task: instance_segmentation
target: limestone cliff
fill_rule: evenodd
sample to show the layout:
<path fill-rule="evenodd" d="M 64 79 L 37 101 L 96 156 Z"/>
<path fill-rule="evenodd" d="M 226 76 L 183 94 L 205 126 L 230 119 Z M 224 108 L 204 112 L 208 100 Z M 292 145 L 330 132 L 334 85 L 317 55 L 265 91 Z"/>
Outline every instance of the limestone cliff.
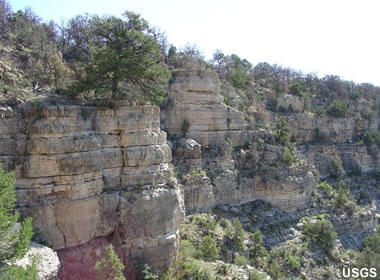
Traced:
<path fill-rule="evenodd" d="M 174 164 L 179 167 L 191 169 L 202 168 L 207 171 L 207 176 L 191 176 L 192 172 L 184 176 L 183 185 L 185 205 L 186 210 L 193 211 L 206 210 L 219 204 L 226 204 L 237 205 L 256 200 L 264 200 L 289 211 L 293 211 L 300 207 L 304 207 L 309 200 L 312 192 L 316 185 L 316 181 L 313 174 L 313 165 L 300 160 L 295 165 L 289 166 L 280 163 L 283 148 L 268 144 L 259 151 L 254 144 L 249 150 L 241 150 L 240 153 L 231 154 L 232 150 L 228 142 L 220 147 L 214 147 L 214 152 L 203 148 L 203 153 L 195 152 L 201 149 L 200 145 L 192 139 L 180 139 L 178 144 L 174 148 Z"/>
<path fill-rule="evenodd" d="M 223 104 L 223 97 L 220 93 L 220 81 L 216 73 L 202 70 L 176 70 L 172 73 L 172 77 L 169 86 L 169 101 L 166 110 L 162 110 L 161 117 L 161 127 L 166 129 L 172 134 L 179 136 L 185 136 L 182 127 L 185 120 L 190 124 L 186 136 L 194 139 L 202 145 L 217 144 L 222 145 L 228 136 L 235 145 L 243 144 L 246 139 L 246 125 L 242 113 L 234 109 Z"/>
<path fill-rule="evenodd" d="M 282 147 L 273 145 L 266 145 L 264 150 L 259 152 L 255 149 L 232 154 L 233 146 L 242 146 L 249 142 L 255 142 L 261 137 L 265 140 L 267 132 L 258 130 L 250 130 L 241 112 L 222 103 L 221 87 L 219 78 L 215 73 L 202 70 L 175 70 L 169 88 L 169 101 L 165 109 L 161 111 L 161 127 L 165 129 L 172 135 L 179 137 L 184 135 L 182 126 L 185 119 L 190 125 L 185 138 L 173 142 L 174 164 L 185 173 L 195 168 L 203 168 L 208 174 L 202 178 L 197 177 L 183 182 L 184 195 L 186 210 L 191 211 L 205 210 L 219 204 L 240 204 L 255 200 L 264 200 L 288 210 L 293 210 L 306 204 L 316 184 L 312 171 L 313 166 L 302 163 L 292 167 L 278 166 L 282 153 Z M 231 94 L 223 84 L 223 91 Z"/>
<path fill-rule="evenodd" d="M 157 270 L 165 270 L 174 262 L 178 246 L 177 228 L 184 216 L 183 200 L 169 164 L 171 160 L 171 151 L 166 142 L 166 134 L 160 130 L 159 107 L 146 105 L 120 106 L 114 109 L 105 109 L 89 106 L 56 105 L 52 106 L 27 108 L 14 111 L 8 110 L 0 120 L 0 159 L 6 170 L 16 172 L 16 190 L 18 207 L 24 216 L 31 216 L 39 238 L 59 251 L 65 279 L 76 279 L 79 275 L 91 277 L 93 264 L 102 253 L 101 249 L 90 245 L 101 237 L 107 243 L 112 242 L 127 263 L 138 261 L 147 262 Z M 70 248 L 76 247 L 87 257 L 80 259 L 81 266 L 74 262 Z"/>

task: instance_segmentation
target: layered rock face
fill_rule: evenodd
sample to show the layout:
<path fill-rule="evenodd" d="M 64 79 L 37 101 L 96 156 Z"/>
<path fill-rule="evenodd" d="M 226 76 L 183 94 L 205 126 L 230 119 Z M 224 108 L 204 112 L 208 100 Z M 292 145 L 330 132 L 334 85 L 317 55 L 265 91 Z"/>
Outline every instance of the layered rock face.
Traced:
<path fill-rule="evenodd" d="M 288 119 L 288 123 L 293 129 L 294 135 L 298 143 L 307 142 L 312 142 L 320 140 L 327 142 L 345 142 L 361 136 L 366 130 L 378 128 L 378 122 L 377 118 L 370 120 L 363 119 L 359 120 L 352 118 L 339 118 L 328 116 L 322 118 L 318 118 L 314 115 L 309 113 L 299 113 L 291 115 Z M 318 135 L 316 135 L 316 130 L 318 130 Z"/>
<path fill-rule="evenodd" d="M 184 136 L 183 124 L 186 120 L 190 125 L 188 130 L 186 136 L 194 139 L 202 145 L 207 146 L 210 144 L 223 144 L 228 136 L 235 145 L 244 143 L 246 138 L 244 117 L 242 113 L 234 109 L 223 104 L 223 97 L 220 93 L 220 82 L 216 73 L 200 70 L 177 70 L 172 73 L 172 79 L 169 86 L 169 102 L 167 108 L 161 112 L 161 127 L 165 128 L 172 134 L 179 136 Z"/>
<path fill-rule="evenodd" d="M 370 155 L 367 150 L 367 147 L 356 144 L 338 143 L 336 144 L 326 144 L 303 146 L 304 145 L 299 146 L 299 150 L 308 162 L 315 164 L 317 169 L 321 176 L 329 176 L 331 171 L 330 167 L 333 159 L 340 158 L 342 162 L 342 166 L 347 172 L 351 171 L 356 167 L 360 167 L 363 172 L 368 172 L 380 166 L 380 158 Z"/>
<path fill-rule="evenodd" d="M 366 131 L 372 129 L 377 130 L 379 122 L 377 118 L 369 120 L 364 119 L 360 120 L 356 120 L 352 118 L 336 118 L 332 117 L 316 118 L 313 114 L 299 113 L 289 117 L 288 122 L 292 129 L 293 135 L 299 145 L 299 149 L 308 162 L 315 164 L 318 170 L 323 177 L 329 175 L 330 163 L 334 158 L 340 158 L 343 164 L 343 168 L 347 171 L 351 171 L 355 167 L 360 167 L 364 173 L 376 169 L 380 164 L 378 156 L 373 156 L 365 146 L 361 146 L 358 142 Z"/>
<path fill-rule="evenodd" d="M 204 211 L 219 204 L 228 204 L 237 205 L 256 200 L 263 200 L 289 211 L 293 211 L 304 206 L 309 200 L 316 183 L 313 173 L 313 166 L 301 160 L 297 165 L 287 166 L 279 164 L 282 154 L 282 147 L 269 145 L 258 151 L 254 145 L 249 151 L 243 151 L 232 160 L 232 149 L 227 142 L 213 152 L 200 153 L 200 145 L 191 139 L 180 139 L 177 147 L 174 147 L 174 157 L 176 166 L 186 167 L 190 170 L 196 168 L 202 168 L 208 171 L 208 176 L 204 176 L 186 175 L 183 186 L 185 205 L 186 210 L 190 212 L 199 211 Z"/>
<path fill-rule="evenodd" d="M 278 100 L 278 104 L 279 108 L 280 106 L 286 110 L 292 110 L 296 112 L 303 112 L 304 110 L 304 104 L 302 100 L 298 97 L 293 95 L 287 94 L 285 94 L 279 98 Z"/>
<path fill-rule="evenodd" d="M 345 215 L 338 217 L 331 217 L 330 220 L 334 226 L 334 230 L 338 233 L 340 241 L 341 241 L 345 248 L 362 248 L 362 244 L 365 236 L 372 234 L 376 229 L 377 224 L 376 217 L 376 206 L 374 203 L 371 208 L 367 210 L 356 213 L 352 216 Z"/>
<path fill-rule="evenodd" d="M 171 151 L 166 142 L 166 134 L 160 130 L 159 107 L 146 105 L 138 106 L 121 106 L 115 109 L 103 109 L 87 106 L 50 106 L 16 113 L 9 112 L 0 119 L 0 160 L 6 170 L 16 172 L 16 191 L 18 207 L 24 216 L 32 216 L 33 226 L 37 231 L 41 240 L 61 251 L 80 245 L 86 250 L 86 244 L 96 238 L 104 237 L 121 251 L 122 255 L 128 260 L 146 262 L 158 270 L 165 270 L 174 262 L 178 247 L 177 228 L 184 216 L 183 201 L 175 179 L 169 165 L 171 158 Z M 61 260 L 69 268 L 70 258 Z M 68 279 L 76 279 L 72 274 Z"/>

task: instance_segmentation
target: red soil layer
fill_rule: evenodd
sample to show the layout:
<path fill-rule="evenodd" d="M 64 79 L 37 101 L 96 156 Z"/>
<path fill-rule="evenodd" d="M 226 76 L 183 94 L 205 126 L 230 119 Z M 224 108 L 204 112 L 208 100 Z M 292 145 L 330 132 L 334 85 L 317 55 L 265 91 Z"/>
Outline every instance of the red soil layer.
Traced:
<path fill-rule="evenodd" d="M 87 280 L 95 279 L 95 272 L 94 267 L 96 262 L 103 257 L 105 249 L 111 242 L 105 237 L 94 239 L 82 245 L 66 249 L 59 250 L 58 254 L 61 264 L 59 275 L 60 280 Z M 122 252 L 116 247 L 116 252 L 123 261 L 126 268 L 124 274 L 128 280 L 137 280 L 137 272 L 135 268 L 128 260 L 125 256 L 122 256 Z"/>

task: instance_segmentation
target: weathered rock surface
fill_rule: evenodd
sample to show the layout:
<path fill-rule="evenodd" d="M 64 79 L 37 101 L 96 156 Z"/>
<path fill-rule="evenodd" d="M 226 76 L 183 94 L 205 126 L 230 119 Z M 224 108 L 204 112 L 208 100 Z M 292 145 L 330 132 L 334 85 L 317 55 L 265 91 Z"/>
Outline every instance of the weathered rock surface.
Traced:
<path fill-rule="evenodd" d="M 358 144 L 350 144 L 344 143 L 330 144 L 327 143 L 323 144 L 303 146 L 303 145 L 297 147 L 307 162 L 315 165 L 321 176 L 325 177 L 330 175 L 330 162 L 335 158 L 340 158 L 342 161 L 342 167 L 348 172 L 352 171 L 356 167 L 360 167 L 363 172 L 368 172 L 375 169 L 376 167 L 380 166 L 380 159 L 369 154 L 366 147 Z"/>
<path fill-rule="evenodd" d="M 261 200 L 269 202 L 284 209 L 292 211 L 304 206 L 309 200 L 312 192 L 316 185 L 316 181 L 313 174 L 313 165 L 300 161 L 297 165 L 287 166 L 280 164 L 283 147 L 267 144 L 264 149 L 259 151 L 254 147 L 247 151 L 242 150 L 240 155 L 235 156 L 235 161 L 231 157 L 232 147 L 226 143 L 220 147 L 214 147 L 215 151 L 202 154 L 196 163 L 193 158 L 193 153 L 183 151 L 192 150 L 187 144 L 188 149 L 184 149 L 180 143 L 174 151 L 174 163 L 189 170 L 201 167 L 208 171 L 213 180 L 206 176 L 202 178 L 194 176 L 183 183 L 183 190 L 186 210 L 190 212 L 199 211 L 204 211 L 219 204 L 227 204 L 238 205 L 257 200 Z M 179 139 L 179 143 L 193 142 L 193 140 Z"/>
<path fill-rule="evenodd" d="M 338 233 L 340 241 L 345 248 L 362 248 L 362 244 L 365 236 L 372 234 L 376 229 L 377 224 L 376 217 L 376 205 L 367 211 L 362 211 L 351 216 L 344 215 L 339 217 L 335 216 L 330 218 L 330 219 L 334 226 L 334 230 Z"/>
<path fill-rule="evenodd" d="M 95 107 L 65 105 L 67 106 L 48 106 L 35 110 L 4 114 L 4 118 L 0 118 L 0 161 L 8 171 L 14 171 L 16 175 L 16 185 L 17 205 L 23 215 L 33 217 L 33 226 L 39 233 L 39 238 L 56 249 L 63 251 L 81 245 L 85 246 L 94 239 L 102 237 L 115 238 L 124 258 L 130 261 L 145 261 L 158 270 L 165 270 L 174 262 L 178 247 L 177 228 L 184 216 L 183 200 L 169 164 L 171 160 L 171 150 L 166 143 L 166 134 L 160 130 L 159 107 L 146 105 L 123 106 L 112 109 L 100 109 Z M 63 260 L 65 268 L 70 267 L 70 260 Z"/>
<path fill-rule="evenodd" d="M 16 261 L 15 264 L 19 266 L 25 267 L 31 265 L 35 262 L 38 271 L 37 278 L 39 280 L 53 280 L 58 279 L 58 271 L 60 267 L 60 262 L 56 252 L 55 252 L 50 248 L 34 242 L 29 243 L 29 250 L 23 258 Z"/>
<path fill-rule="evenodd" d="M 189 122 L 190 126 L 186 136 L 194 139 L 202 145 L 206 146 L 210 144 L 223 144 L 228 136 L 235 145 L 244 143 L 246 138 L 244 117 L 242 113 L 234 109 L 223 104 L 223 97 L 220 93 L 220 82 L 216 73 L 200 70 L 177 70 L 172 73 L 172 81 L 169 86 L 169 103 L 166 109 L 161 111 L 161 127 L 165 128 L 172 134 L 183 136 L 182 125 L 185 120 Z"/>
<path fill-rule="evenodd" d="M 332 142 L 344 142 L 353 140 L 354 138 L 361 137 L 367 129 L 377 129 L 378 125 L 377 119 L 369 120 L 356 120 L 353 118 L 339 118 L 328 116 L 321 118 L 317 118 L 314 114 L 308 113 L 296 113 L 288 117 L 288 123 L 292 128 L 293 134 L 298 143 L 321 141 L 325 143 Z"/>
<path fill-rule="evenodd" d="M 298 112 L 303 112 L 304 108 L 304 104 L 302 100 L 298 97 L 293 95 L 287 94 L 285 94 L 279 98 L 278 101 L 278 105 L 287 110 L 289 110 L 290 107 L 292 111 Z"/>

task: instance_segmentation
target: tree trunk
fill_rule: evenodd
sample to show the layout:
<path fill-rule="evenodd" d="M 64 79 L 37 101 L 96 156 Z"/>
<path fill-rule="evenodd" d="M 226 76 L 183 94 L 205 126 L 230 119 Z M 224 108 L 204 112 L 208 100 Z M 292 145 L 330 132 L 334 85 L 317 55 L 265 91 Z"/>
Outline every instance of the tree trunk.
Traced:
<path fill-rule="evenodd" d="M 118 90 L 118 80 L 115 76 L 113 79 L 112 77 L 112 96 L 115 96 L 117 94 Z"/>

